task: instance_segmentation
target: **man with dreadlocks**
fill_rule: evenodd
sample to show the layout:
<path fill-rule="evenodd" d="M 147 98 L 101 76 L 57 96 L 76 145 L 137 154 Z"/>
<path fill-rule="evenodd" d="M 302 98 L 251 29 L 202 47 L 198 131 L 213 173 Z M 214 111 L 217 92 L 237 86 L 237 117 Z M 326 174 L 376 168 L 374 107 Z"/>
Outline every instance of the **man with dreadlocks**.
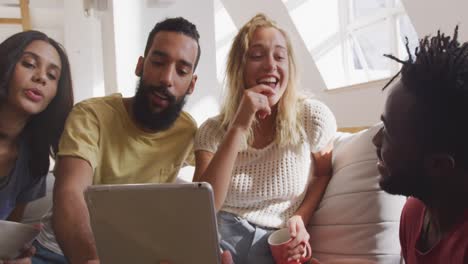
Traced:
<path fill-rule="evenodd" d="M 403 61 L 387 54 L 387 56 L 403 64 L 400 74 L 400 78 L 390 90 L 381 119 L 385 125 L 373 138 L 379 160 L 377 166 L 381 174 L 380 185 L 382 189 L 391 194 L 410 196 L 402 212 L 400 227 L 400 238 L 403 256 L 407 264 L 420 263 L 468 263 L 468 124 L 467 120 L 468 114 L 468 43 L 460 44 L 457 39 L 458 26 L 452 38 L 438 32 L 437 36 L 423 38 L 415 52 L 415 59 L 409 53 L 409 60 Z"/>

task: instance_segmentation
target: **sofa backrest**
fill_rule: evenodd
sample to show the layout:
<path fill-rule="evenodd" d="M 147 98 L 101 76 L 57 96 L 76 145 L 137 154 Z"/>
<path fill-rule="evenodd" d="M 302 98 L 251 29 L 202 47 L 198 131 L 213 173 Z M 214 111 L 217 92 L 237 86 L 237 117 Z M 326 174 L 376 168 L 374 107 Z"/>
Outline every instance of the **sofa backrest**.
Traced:
<path fill-rule="evenodd" d="M 314 256 L 320 260 L 325 260 L 345 258 L 359 258 L 373 261 L 384 264 L 400 264 L 400 246 L 398 237 L 400 214 L 406 199 L 405 197 L 390 195 L 381 190 L 378 183 L 379 175 L 376 166 L 377 161 L 376 150 L 372 143 L 372 138 L 380 128 L 382 124 L 378 124 L 357 134 L 339 133 L 336 138 L 333 153 L 333 175 L 321 202 L 310 222 L 308 227 L 311 238 L 311 244 Z"/>

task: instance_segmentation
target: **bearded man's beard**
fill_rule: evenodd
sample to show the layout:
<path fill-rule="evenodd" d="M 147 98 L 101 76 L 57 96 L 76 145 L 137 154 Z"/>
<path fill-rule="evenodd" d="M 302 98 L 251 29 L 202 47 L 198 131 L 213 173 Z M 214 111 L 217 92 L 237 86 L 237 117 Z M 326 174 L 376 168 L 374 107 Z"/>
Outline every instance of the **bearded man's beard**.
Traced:
<path fill-rule="evenodd" d="M 170 93 L 167 86 L 158 86 L 146 85 L 140 77 L 140 79 L 137 88 L 134 101 L 132 106 L 133 116 L 140 125 L 145 128 L 156 131 L 161 131 L 169 129 L 174 123 L 179 116 L 186 101 L 186 94 L 177 100 L 175 96 Z M 162 95 L 167 99 L 168 103 L 167 107 L 161 111 L 155 111 L 151 106 L 150 93 L 157 92 Z"/>

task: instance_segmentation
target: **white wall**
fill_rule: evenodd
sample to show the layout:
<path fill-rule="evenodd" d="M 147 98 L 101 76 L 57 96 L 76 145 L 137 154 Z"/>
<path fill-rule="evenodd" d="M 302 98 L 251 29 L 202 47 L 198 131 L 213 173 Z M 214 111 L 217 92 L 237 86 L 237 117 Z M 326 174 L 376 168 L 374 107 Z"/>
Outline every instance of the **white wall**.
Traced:
<path fill-rule="evenodd" d="M 116 46 L 114 18 L 115 18 L 114 13 L 113 1 L 106 0 L 107 8 L 96 13 L 96 14 L 100 21 L 101 30 L 101 34 L 100 38 L 102 45 L 102 62 L 104 86 L 104 90 L 105 94 L 109 94 L 117 92 L 117 76 L 116 72 L 117 67 L 116 60 L 116 51 L 115 46 Z"/>
<path fill-rule="evenodd" d="M 74 88 L 75 103 L 90 97 L 104 95 L 103 60 L 102 52 L 100 18 L 94 12 L 89 16 L 85 15 L 83 7 L 83 1 L 79 0 L 70 1 L 58 0 L 33 0 L 29 4 L 32 29 L 42 31 L 63 45 L 68 55 L 70 63 Z M 13 34 L 23 30 L 19 25 L 1 25 L 0 36 L 0 42 Z M 20 17 L 19 7 L 9 7 L 1 6 L 0 11 L 1 17 Z"/>
<path fill-rule="evenodd" d="M 101 29 L 99 19 L 93 13 L 86 17 L 83 7 L 83 1 L 64 1 L 64 43 L 70 62 L 74 89 L 75 103 L 91 97 L 104 95 L 103 63 L 101 37 Z"/>
<path fill-rule="evenodd" d="M 55 40 L 60 43 L 64 44 L 63 11 L 63 3 L 61 3 L 57 0 L 35 0 L 30 3 L 30 16 L 32 29 L 42 31 Z M 4 41 L 5 39 L 14 34 L 22 31 L 22 26 L 18 24 L 0 24 L 0 42 Z M 9 6 L 2 5 L 4 6 L 0 6 L 0 17 L 5 18 L 18 18 L 21 16 L 19 7 Z M 20 1 L 13 1 L 9 4 L 13 4 Z"/>
<path fill-rule="evenodd" d="M 460 40 L 464 41 L 468 41 L 468 17 L 467 13 L 468 9 L 468 1 L 464 0 L 446 0 L 442 1 L 434 0 L 427 1 L 421 0 L 402 0 L 406 10 L 411 19 L 414 26 L 417 32 L 420 37 L 430 34 L 434 36 L 439 29 L 443 32 L 450 35 L 454 32 L 455 25 L 460 24 L 459 32 Z"/>
<path fill-rule="evenodd" d="M 64 19 L 63 4 L 58 1 L 52 0 L 47 1 L 31 1 L 30 6 L 30 10 L 31 24 L 35 30 L 42 31 L 57 41 L 63 44 L 64 42 L 64 30 L 63 25 Z"/>
<path fill-rule="evenodd" d="M 115 55 L 117 88 L 115 87 L 116 91 L 120 92 L 125 96 L 132 96 L 134 93 L 136 81 L 137 79 L 134 73 L 138 56 L 143 53 L 141 40 L 144 33 L 143 26 L 143 14 L 145 7 L 145 1 L 131 1 L 113 0 L 113 17 L 115 40 Z"/>

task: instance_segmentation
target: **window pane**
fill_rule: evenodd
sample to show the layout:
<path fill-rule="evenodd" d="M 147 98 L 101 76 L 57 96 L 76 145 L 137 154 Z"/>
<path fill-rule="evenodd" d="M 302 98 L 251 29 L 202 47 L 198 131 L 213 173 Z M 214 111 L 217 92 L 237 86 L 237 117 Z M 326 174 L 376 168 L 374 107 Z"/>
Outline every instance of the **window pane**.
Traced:
<path fill-rule="evenodd" d="M 366 62 L 370 70 L 384 70 L 389 69 L 389 60 L 382 55 L 391 53 L 391 47 L 390 47 L 392 39 L 389 32 L 388 28 L 387 19 L 384 19 L 376 23 L 368 26 L 355 32 L 354 34 L 358 42 L 359 47 L 362 52 Z"/>
<path fill-rule="evenodd" d="M 407 59 L 408 55 L 406 51 L 406 42 L 405 37 L 407 37 L 409 42 L 409 46 L 411 54 L 414 55 L 415 48 L 418 46 L 418 39 L 417 34 L 408 16 L 407 15 L 403 15 L 398 17 L 398 20 L 400 35 L 398 39 L 399 45 L 399 49 L 401 52 L 401 56 L 400 54 L 401 59 Z"/>
<path fill-rule="evenodd" d="M 400 0 L 283 0 L 298 30 L 318 68 L 326 84 L 329 89 L 390 77 L 398 71 L 397 63 L 383 56 L 383 54 L 392 54 L 403 59 L 407 57 L 404 41 L 404 36 L 408 36 L 412 53 L 417 44 L 417 36 Z"/>
<path fill-rule="evenodd" d="M 341 46 L 336 46 L 330 50 L 324 55 L 319 58 L 321 59 L 316 60 L 316 64 L 328 88 L 335 88 L 344 86 L 349 85 L 349 83 L 346 77 L 345 72 L 343 61 L 343 58 L 341 50 Z"/>
<path fill-rule="evenodd" d="M 349 0 L 347 1 L 352 1 L 352 18 L 357 19 L 366 16 L 374 14 L 375 12 L 385 8 L 386 6 L 386 0 Z"/>
<path fill-rule="evenodd" d="M 359 58 L 360 49 L 360 45 L 359 45 L 354 41 L 350 40 L 351 42 L 351 47 L 353 56 L 352 57 L 354 68 L 355 69 L 360 69 L 358 70 L 364 69 L 364 66 L 362 65 L 361 58 Z M 363 59 L 365 59 L 364 57 Z"/>
<path fill-rule="evenodd" d="M 321 46 L 328 41 L 328 39 L 338 32 L 339 28 L 338 11 L 338 2 L 328 0 L 314 1 L 305 1 L 295 9 L 289 11 L 292 19 L 309 50 L 314 50 Z M 311 54 L 314 56 L 317 54 Z"/>

